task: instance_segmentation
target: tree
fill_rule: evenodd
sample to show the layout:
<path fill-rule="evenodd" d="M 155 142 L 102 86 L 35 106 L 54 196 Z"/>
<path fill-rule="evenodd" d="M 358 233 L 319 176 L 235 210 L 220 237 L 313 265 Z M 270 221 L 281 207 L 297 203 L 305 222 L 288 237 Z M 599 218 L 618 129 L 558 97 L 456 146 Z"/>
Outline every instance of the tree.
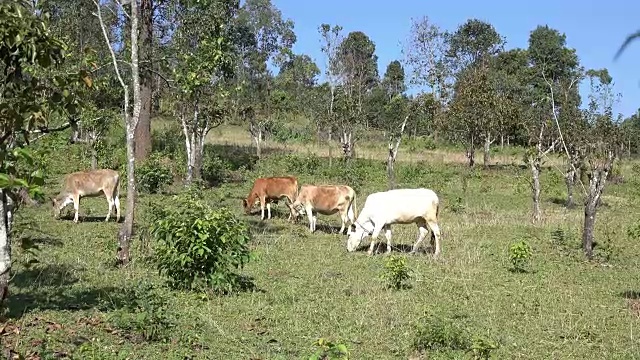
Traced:
<path fill-rule="evenodd" d="M 348 34 L 338 47 L 334 64 L 336 71 L 340 76 L 340 106 L 341 112 L 338 122 L 338 126 L 341 132 L 341 140 L 344 158 L 349 159 L 355 157 L 354 145 L 356 141 L 355 133 L 356 127 L 366 119 L 364 112 L 364 104 L 367 93 L 376 85 L 378 80 L 377 59 L 375 52 L 375 45 L 365 33 L 356 31 Z"/>
<path fill-rule="evenodd" d="M 153 74 L 152 70 L 153 66 L 153 47 L 152 45 L 154 34 L 153 20 L 154 16 L 154 0 L 140 0 L 140 22 L 141 26 L 139 35 L 140 39 L 139 43 L 140 47 L 139 53 L 140 57 L 141 110 L 139 119 L 135 131 L 135 143 L 136 141 L 135 154 L 136 160 L 140 162 L 147 159 L 152 149 L 151 134 L 152 91 Z"/>
<path fill-rule="evenodd" d="M 41 196 L 42 175 L 39 170 L 30 173 L 28 169 L 34 165 L 28 149 L 32 134 L 42 135 L 54 131 L 60 131 L 70 128 L 70 123 L 51 128 L 50 119 L 55 117 L 76 115 L 80 105 L 73 86 L 82 79 L 86 86 L 91 86 L 91 80 L 86 70 L 52 76 L 47 70 L 63 62 L 65 48 L 64 43 L 53 36 L 46 23 L 46 13 L 39 11 L 39 16 L 35 15 L 29 2 L 25 1 L 0 2 L 0 56 L 3 68 L 3 77 L 0 86 L 0 170 L 0 302 L 7 298 L 11 267 L 11 231 L 14 213 L 19 204 L 18 192 L 25 189 L 33 196 Z"/>
<path fill-rule="evenodd" d="M 586 155 L 589 171 L 589 184 L 585 201 L 583 232 L 582 237 L 583 250 L 587 258 L 591 259 L 593 255 L 594 244 L 594 232 L 597 210 L 601 203 L 601 198 L 605 188 L 608 177 L 617 158 L 620 147 L 620 136 L 619 129 L 613 118 L 613 104 L 616 99 L 613 89 L 613 81 L 606 68 L 599 70 L 588 70 L 587 75 L 590 85 L 589 101 L 588 108 L 584 113 L 588 127 L 585 142 Z"/>
<path fill-rule="evenodd" d="M 493 91 L 493 85 L 490 76 L 491 59 L 503 50 L 505 40 L 497 32 L 491 24 L 475 19 L 469 19 L 456 30 L 448 39 L 448 47 L 446 56 L 456 74 L 456 83 L 464 78 L 466 94 L 470 97 L 467 105 L 473 108 L 466 111 L 459 107 L 464 112 L 456 119 L 469 123 L 459 128 L 468 134 L 462 135 L 467 144 L 467 156 L 471 167 L 473 165 L 476 142 L 484 141 L 484 166 L 488 165 L 490 158 L 490 145 L 495 141 L 498 118 L 495 110 L 498 102 Z M 457 86 L 457 91 L 461 90 L 462 86 Z"/>
<path fill-rule="evenodd" d="M 558 131 L 559 127 L 559 119 L 563 119 L 569 108 L 580 105 L 578 100 L 563 104 L 559 101 L 554 104 L 550 101 L 550 90 L 560 93 L 573 91 L 577 93 L 576 84 L 582 73 L 575 50 L 566 47 L 566 36 L 557 31 L 546 26 L 539 26 L 530 33 L 528 53 L 530 67 L 528 80 L 530 91 L 528 100 L 531 105 L 528 112 L 525 125 L 528 133 L 530 148 L 527 152 L 526 159 L 532 173 L 533 222 L 537 222 L 541 220 L 540 197 L 541 190 L 540 179 L 543 159 L 561 142 Z"/>
<path fill-rule="evenodd" d="M 238 9 L 238 0 L 207 2 L 191 0 L 182 0 L 178 5 L 176 21 L 179 25 L 174 34 L 173 39 L 176 54 L 174 70 L 174 76 L 176 85 L 175 98 L 176 109 L 185 137 L 187 160 L 187 175 L 186 180 L 188 184 L 200 178 L 203 158 L 204 142 L 209 131 L 220 124 L 226 109 L 225 100 L 226 95 L 225 79 L 229 78 L 233 72 L 233 54 L 235 50 L 231 35 L 233 28 L 230 24 Z"/>
<path fill-rule="evenodd" d="M 399 60 L 394 60 L 388 64 L 384 75 L 381 84 L 387 95 L 390 102 L 394 96 L 402 94 L 406 91 L 405 77 L 405 73 L 402 65 Z"/>
<path fill-rule="evenodd" d="M 122 76 L 117 58 L 102 16 L 102 6 L 99 0 L 93 0 L 97 10 L 96 14 L 99 20 L 105 42 L 110 52 L 114 70 L 124 93 L 124 120 L 126 132 L 127 176 L 127 195 L 125 221 L 118 234 L 119 245 L 117 251 L 118 262 L 122 264 L 128 264 L 130 256 L 130 242 L 133 232 L 136 198 L 135 163 L 135 130 L 140 116 L 141 104 L 139 64 L 139 51 L 138 42 L 139 38 L 138 23 L 138 6 L 137 1 L 130 1 L 130 14 L 126 14 L 126 10 L 122 8 L 123 13 L 130 19 L 130 41 L 131 87 L 133 91 L 133 103 L 130 109 L 129 87 L 125 82 Z"/>
<path fill-rule="evenodd" d="M 238 13 L 238 38 L 240 54 L 237 59 L 235 88 L 240 89 L 234 94 L 237 98 L 236 103 L 240 109 L 237 113 L 244 114 L 243 118 L 249 123 L 249 131 L 256 145 L 256 156 L 261 157 L 261 147 L 268 124 L 272 121 L 271 94 L 273 87 L 273 77 L 266 64 L 272 63 L 278 66 L 291 57 L 291 49 L 296 40 L 293 21 L 289 19 L 284 20 L 280 11 L 268 0 L 246 0 Z"/>
<path fill-rule="evenodd" d="M 330 162 L 332 159 L 332 150 L 331 145 L 333 129 L 337 122 L 336 95 L 337 89 L 340 83 L 341 75 L 338 65 L 337 53 L 339 45 L 343 42 L 343 37 L 341 33 L 342 29 L 341 25 L 334 25 L 333 27 L 328 24 L 322 24 L 318 29 L 322 38 L 321 50 L 325 55 L 325 75 L 327 79 L 326 83 L 329 88 L 328 104 L 326 114 L 326 119 L 325 123 L 328 128 L 328 136 L 329 154 Z"/>

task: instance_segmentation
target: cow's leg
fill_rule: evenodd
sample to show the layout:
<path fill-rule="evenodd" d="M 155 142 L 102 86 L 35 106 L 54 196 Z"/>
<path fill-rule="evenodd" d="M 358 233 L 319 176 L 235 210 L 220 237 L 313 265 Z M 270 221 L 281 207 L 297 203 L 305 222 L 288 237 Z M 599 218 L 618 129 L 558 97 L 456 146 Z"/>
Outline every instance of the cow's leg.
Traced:
<path fill-rule="evenodd" d="M 79 214 L 79 205 L 80 197 L 78 194 L 74 194 L 73 197 L 74 209 L 75 213 L 74 218 L 74 223 L 76 223 L 78 222 Z"/>
<path fill-rule="evenodd" d="M 120 219 L 120 206 L 119 195 L 119 191 L 118 193 L 116 189 L 116 192 L 113 203 L 114 203 L 116 210 L 116 223 L 118 223 Z"/>
<path fill-rule="evenodd" d="M 432 240 L 435 244 L 434 255 L 434 257 L 436 257 L 440 254 L 441 250 L 440 245 L 440 236 L 441 236 L 439 227 L 436 221 L 429 221 L 428 223 L 431 230 L 431 236 Z"/>
<path fill-rule="evenodd" d="M 287 197 L 286 199 L 290 201 L 285 201 L 285 203 L 288 207 L 290 211 L 289 219 L 287 219 L 293 223 L 296 222 L 297 216 L 295 209 L 293 205 L 293 201 L 291 198 Z"/>
<path fill-rule="evenodd" d="M 271 219 L 271 203 L 269 202 L 266 204 L 268 216 L 268 219 Z"/>
<path fill-rule="evenodd" d="M 109 222 L 108 221 L 111 215 L 113 206 L 114 206 L 113 197 L 113 193 L 109 194 L 105 191 L 103 191 L 105 195 L 106 199 L 108 203 L 108 212 L 105 219 L 105 222 Z"/>
<path fill-rule="evenodd" d="M 258 199 L 259 200 L 261 208 L 261 220 L 264 220 L 265 216 L 265 209 L 266 199 L 262 197 Z"/>
<path fill-rule="evenodd" d="M 391 239 L 392 235 L 391 233 L 391 229 L 390 225 L 385 225 L 384 230 L 385 228 L 385 235 L 387 242 L 387 248 L 386 252 L 387 254 L 391 253 Z"/>
<path fill-rule="evenodd" d="M 305 211 L 306 211 L 309 222 L 309 228 L 312 233 L 315 231 L 314 217 L 312 211 L 308 208 L 310 207 L 306 207 Z"/>
<path fill-rule="evenodd" d="M 419 229 L 419 233 L 418 238 L 412 249 L 410 253 L 415 254 L 420 244 L 424 239 L 428 233 L 428 229 L 426 227 L 426 223 L 424 222 L 419 222 L 418 225 Z"/>
<path fill-rule="evenodd" d="M 373 255 L 374 246 L 375 246 L 378 237 L 384 226 L 384 223 L 381 224 L 383 225 L 375 224 L 373 232 L 371 238 L 371 242 L 370 247 L 368 251 L 368 255 Z"/>
<path fill-rule="evenodd" d="M 341 215 L 341 227 L 339 233 L 340 234 L 342 235 L 347 225 L 347 221 L 349 220 L 348 215 L 348 208 L 347 211 L 341 212 L 340 217 Z"/>

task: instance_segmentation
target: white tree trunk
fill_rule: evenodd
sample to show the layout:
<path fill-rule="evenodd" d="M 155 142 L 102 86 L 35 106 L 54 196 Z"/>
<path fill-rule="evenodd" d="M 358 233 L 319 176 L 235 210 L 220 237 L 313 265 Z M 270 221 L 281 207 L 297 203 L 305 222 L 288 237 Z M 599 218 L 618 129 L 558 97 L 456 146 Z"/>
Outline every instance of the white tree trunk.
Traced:
<path fill-rule="evenodd" d="M 10 219 L 7 212 L 7 197 L 4 190 L 0 188 L 0 305 L 3 300 L 8 297 L 8 287 L 10 278 L 11 264 L 11 254 L 10 231 Z"/>

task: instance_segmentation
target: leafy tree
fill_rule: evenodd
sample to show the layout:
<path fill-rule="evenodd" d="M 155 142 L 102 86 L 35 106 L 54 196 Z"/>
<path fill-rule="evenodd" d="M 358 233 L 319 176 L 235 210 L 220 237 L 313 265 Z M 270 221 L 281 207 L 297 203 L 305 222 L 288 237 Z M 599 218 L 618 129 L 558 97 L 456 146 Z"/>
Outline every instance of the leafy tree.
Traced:
<path fill-rule="evenodd" d="M 203 160 L 204 141 L 211 128 L 219 125 L 227 108 L 225 103 L 227 94 L 224 79 L 230 77 L 233 72 L 233 57 L 234 47 L 232 34 L 233 28 L 230 24 L 238 9 L 238 0 L 232 0 L 205 2 L 189 0 L 183 0 L 177 6 L 176 22 L 180 24 L 172 37 L 176 55 L 173 73 L 176 84 L 175 97 L 176 108 L 185 138 L 187 159 L 187 183 L 200 179 Z"/>
<path fill-rule="evenodd" d="M 249 131 L 256 145 L 257 156 L 261 157 L 261 148 L 265 133 L 272 116 L 271 93 L 273 89 L 273 77 L 267 66 L 268 62 L 279 66 L 291 57 L 291 49 L 296 40 L 293 21 L 289 19 L 284 20 L 279 9 L 268 0 L 247 0 L 238 12 L 238 22 L 239 28 L 237 37 L 240 53 L 236 63 L 235 92 L 237 108 L 241 109 L 237 112 L 249 123 Z"/>
<path fill-rule="evenodd" d="M 338 63 L 338 48 L 343 41 L 343 37 L 341 33 L 342 29 L 341 25 L 334 25 L 333 27 L 328 24 L 322 24 L 318 29 L 322 38 L 322 44 L 321 49 L 325 56 L 325 75 L 327 79 L 326 85 L 328 86 L 329 90 L 328 103 L 325 120 L 324 122 L 328 129 L 329 158 L 332 159 L 331 145 L 333 130 L 338 121 L 336 102 L 337 98 L 337 90 L 341 79 L 341 75 Z"/>
<path fill-rule="evenodd" d="M 496 111 L 498 103 L 490 71 L 491 59 L 503 50 L 505 39 L 500 36 L 492 25 L 476 19 L 469 19 L 456 30 L 448 39 L 448 47 L 446 56 L 456 74 L 456 83 L 461 81 L 465 84 L 456 85 L 456 98 L 458 92 L 464 89 L 467 100 L 457 102 L 457 115 L 453 118 L 462 122 L 461 126 L 454 126 L 467 146 L 467 156 L 471 167 L 474 163 L 475 145 L 481 141 L 484 141 L 484 165 L 487 166 L 490 158 L 489 153 L 491 144 L 495 141 L 499 117 Z"/>
<path fill-rule="evenodd" d="M 388 64 L 387 68 L 383 77 L 381 84 L 387 95 L 389 100 L 390 101 L 394 96 L 402 94 L 406 91 L 405 77 L 405 73 L 402 65 L 399 60 L 394 60 Z"/>
<path fill-rule="evenodd" d="M 377 58 L 375 51 L 375 45 L 365 33 L 358 31 L 348 33 L 346 38 L 341 42 L 337 49 L 335 61 L 333 65 L 340 76 L 340 105 L 341 115 L 338 120 L 338 126 L 341 133 L 341 140 L 344 158 L 349 159 L 355 157 L 354 145 L 356 140 L 355 132 L 358 125 L 362 125 L 366 117 L 364 111 L 366 95 L 378 83 Z M 369 124 L 364 124 L 367 128 Z"/>
<path fill-rule="evenodd" d="M 2 67 L 2 80 L 0 84 L 0 168 L 0 302 L 7 297 L 11 266 L 11 242 L 10 238 L 14 212 L 19 204 L 16 194 L 22 189 L 27 189 L 34 196 L 42 196 L 39 186 L 42 185 L 42 176 L 39 171 L 29 173 L 29 168 L 34 165 L 28 149 L 32 135 L 67 129 L 71 124 L 51 128 L 50 119 L 63 115 L 76 115 L 80 104 L 75 91 L 75 83 L 82 79 L 87 86 L 91 86 L 91 80 L 86 70 L 51 77 L 49 69 L 63 62 L 65 47 L 63 42 L 53 36 L 47 24 L 45 11 L 35 15 L 28 1 L 15 2 L 0 2 L 0 55 Z"/>

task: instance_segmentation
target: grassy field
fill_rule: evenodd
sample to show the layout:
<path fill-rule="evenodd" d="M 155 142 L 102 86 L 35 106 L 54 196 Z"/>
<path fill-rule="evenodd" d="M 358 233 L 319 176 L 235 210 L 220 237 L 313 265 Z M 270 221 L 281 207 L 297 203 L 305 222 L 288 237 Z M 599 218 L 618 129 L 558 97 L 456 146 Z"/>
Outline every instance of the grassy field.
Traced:
<path fill-rule="evenodd" d="M 527 170 L 520 167 L 518 155 L 499 155 L 493 158 L 502 165 L 470 170 L 458 161 L 460 154 L 401 150 L 397 173 L 399 187 L 429 187 L 441 197 L 442 258 L 435 260 L 429 254 L 405 255 L 407 246 L 414 243 L 418 228 L 408 225 L 394 226 L 394 254 L 405 256 L 412 271 L 411 288 L 399 291 L 387 289 L 381 277 L 387 256 L 380 254 L 369 258 L 365 251 L 347 253 L 345 236 L 336 234 L 340 218 L 319 216 L 317 233 L 310 235 L 306 218 L 295 224 L 288 223 L 285 205 L 275 206 L 275 219 L 259 222 L 259 213 L 247 216 L 241 210 L 241 202 L 256 176 L 292 174 L 299 177 L 299 183 L 347 183 L 357 190 L 359 211 L 369 193 L 386 189 L 384 153 L 366 149 L 350 171 L 329 166 L 320 147 L 294 144 L 262 159 L 238 181 L 207 190 L 205 196 L 213 206 L 227 206 L 250 224 L 253 236 L 252 247 L 256 257 L 242 272 L 254 279 L 256 290 L 218 297 L 169 290 L 146 260 L 152 246 L 145 239 L 136 241 L 131 265 L 120 270 L 114 266 L 117 227 L 114 222 L 103 223 L 107 202 L 102 198 L 81 200 L 81 222 L 73 225 L 71 211 L 66 218 L 54 221 L 49 204 L 26 208 L 18 214 L 18 238 L 38 245 L 34 254 L 14 245 L 15 260 L 7 320 L 0 328 L 3 346 L 36 358 L 70 357 L 84 359 L 307 359 L 316 349 L 313 342 L 322 337 L 348 346 L 352 359 L 451 359 L 471 356 L 454 346 L 418 354 L 413 343 L 454 336 L 460 327 L 470 335 L 496 343 L 493 359 L 640 359 L 640 255 L 640 244 L 626 232 L 637 224 L 640 207 L 637 174 L 629 161 L 620 167 L 622 180 L 608 186 L 597 221 L 598 261 L 586 262 L 580 250 L 582 208 L 568 210 L 561 204 L 565 195 L 564 181 L 552 167 L 543 173 L 543 224 L 530 225 L 531 204 Z M 155 285 L 154 296 L 166 302 L 165 307 L 152 305 L 160 331 L 169 331 L 166 339 L 146 342 L 136 331 L 126 329 L 127 304 L 134 300 L 141 280 Z M 525 239 L 534 249 L 526 272 L 512 271 L 508 253 L 510 244 Z M 210 142 L 231 147 L 247 144 L 248 137 L 221 127 L 212 133 Z M 170 199 L 168 195 L 140 195 L 137 217 L 142 231 L 150 208 Z M 46 193 L 54 194 L 61 175 L 52 174 Z M 167 330 L 161 328 L 162 319 L 174 325 Z M 39 262 L 27 266 L 35 256 Z"/>

